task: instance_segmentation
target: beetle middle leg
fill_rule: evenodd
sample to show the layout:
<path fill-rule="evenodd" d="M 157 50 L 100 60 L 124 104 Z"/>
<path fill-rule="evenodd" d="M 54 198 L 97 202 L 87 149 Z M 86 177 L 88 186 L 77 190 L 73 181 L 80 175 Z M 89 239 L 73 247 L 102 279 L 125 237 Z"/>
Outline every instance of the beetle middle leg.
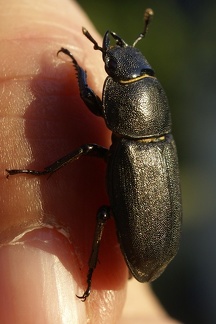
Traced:
<path fill-rule="evenodd" d="M 108 206 L 104 206 L 100 207 L 97 213 L 96 225 L 92 247 L 91 253 L 88 264 L 89 267 L 87 277 L 87 288 L 81 297 L 76 295 L 76 296 L 84 302 L 89 295 L 90 295 L 91 287 L 92 276 L 97 264 L 100 244 L 102 237 L 103 232 L 106 222 L 110 217 L 110 207 Z"/>
<path fill-rule="evenodd" d="M 41 175 L 50 174 L 50 175 L 69 163 L 74 161 L 85 155 L 93 156 L 105 159 L 108 151 L 109 150 L 105 148 L 96 144 L 85 144 L 72 152 L 57 160 L 53 163 L 42 170 L 20 169 L 6 169 L 7 173 L 8 173 L 7 178 L 11 175 L 20 174 L 22 173 L 27 174 L 39 176 Z"/>

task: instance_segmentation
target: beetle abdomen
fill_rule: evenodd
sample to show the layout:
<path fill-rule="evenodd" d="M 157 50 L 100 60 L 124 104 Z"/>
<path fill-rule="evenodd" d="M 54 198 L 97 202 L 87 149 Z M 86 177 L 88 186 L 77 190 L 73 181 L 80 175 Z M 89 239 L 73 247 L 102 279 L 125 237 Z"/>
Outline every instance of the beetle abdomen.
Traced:
<path fill-rule="evenodd" d="M 128 266 L 134 277 L 140 282 L 151 281 L 157 278 L 176 254 L 179 245 L 181 222 L 181 200 L 178 169 L 177 155 L 174 141 L 171 135 L 167 135 L 164 139 L 153 141 L 147 143 L 141 140 L 137 141 L 122 139 L 116 141 L 111 149 L 112 151 L 111 157 L 108 163 L 108 189 L 111 207 L 116 224 L 121 248 Z"/>

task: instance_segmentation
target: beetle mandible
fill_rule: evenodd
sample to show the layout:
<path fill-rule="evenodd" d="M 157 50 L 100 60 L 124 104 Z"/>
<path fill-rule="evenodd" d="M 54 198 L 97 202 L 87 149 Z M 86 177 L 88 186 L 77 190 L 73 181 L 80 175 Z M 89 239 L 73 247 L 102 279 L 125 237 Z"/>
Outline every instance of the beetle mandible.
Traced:
<path fill-rule="evenodd" d="M 98 44 L 86 29 L 82 29 L 83 33 L 94 45 L 94 49 L 101 51 L 106 71 L 108 75 L 104 83 L 102 101 L 88 85 L 86 72 L 79 65 L 73 55 L 65 47 L 59 50 L 70 57 L 77 73 L 80 95 L 85 104 L 92 113 L 103 118 L 107 126 L 112 132 L 112 146 L 108 149 L 95 144 L 86 144 L 46 167 L 41 171 L 25 169 L 6 170 L 9 176 L 20 173 L 35 175 L 51 174 L 70 162 L 74 161 L 84 155 L 97 156 L 107 161 L 107 188 L 111 206 L 102 206 L 98 211 L 95 231 L 87 278 L 87 287 L 82 296 L 76 296 L 84 302 L 89 295 L 91 290 L 92 276 L 97 263 L 100 242 L 106 221 L 112 213 L 115 221 L 119 243 L 127 265 L 133 276 L 140 282 L 153 281 L 161 274 L 177 252 L 180 238 L 182 213 L 177 153 L 175 143 L 171 133 L 171 117 L 166 95 L 147 60 L 135 46 L 137 42 L 145 36 L 153 11 L 147 8 L 144 15 L 145 26 L 142 32 L 131 47 L 125 41 L 114 32 L 107 31 L 104 36 L 102 48 Z M 110 34 L 116 42 L 115 46 L 110 46 Z"/>

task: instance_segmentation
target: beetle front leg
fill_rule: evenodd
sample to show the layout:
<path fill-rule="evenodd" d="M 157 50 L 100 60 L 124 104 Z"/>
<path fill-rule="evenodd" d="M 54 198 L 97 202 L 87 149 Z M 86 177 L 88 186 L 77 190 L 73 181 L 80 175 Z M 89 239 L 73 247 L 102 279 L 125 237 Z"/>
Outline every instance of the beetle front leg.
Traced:
<path fill-rule="evenodd" d="M 88 264 L 89 268 L 87 276 L 87 288 L 81 297 L 80 296 L 75 295 L 84 302 L 89 295 L 90 295 L 91 287 L 92 276 L 97 264 L 100 244 L 102 237 L 103 232 L 106 222 L 110 217 L 110 207 L 107 206 L 103 206 L 98 210 L 96 222 L 96 226 L 94 236 L 91 253 Z"/>
<path fill-rule="evenodd" d="M 77 74 L 80 96 L 89 109 L 92 113 L 98 116 L 103 116 L 103 109 L 102 102 L 100 99 L 88 85 L 87 82 L 87 76 L 86 71 L 83 70 L 79 65 L 74 57 L 70 52 L 68 49 L 62 48 L 57 52 L 57 56 L 60 52 L 62 52 L 71 58 L 73 64 L 76 70 Z"/>
<path fill-rule="evenodd" d="M 96 144 L 85 144 L 72 152 L 61 158 L 57 160 L 53 163 L 50 165 L 46 167 L 42 171 L 26 169 L 5 169 L 8 173 L 7 178 L 11 175 L 19 174 L 22 173 L 34 175 L 38 176 L 47 174 L 51 174 L 50 175 L 69 163 L 74 161 L 85 155 L 93 156 L 105 159 L 108 151 L 109 150 L 105 148 Z"/>

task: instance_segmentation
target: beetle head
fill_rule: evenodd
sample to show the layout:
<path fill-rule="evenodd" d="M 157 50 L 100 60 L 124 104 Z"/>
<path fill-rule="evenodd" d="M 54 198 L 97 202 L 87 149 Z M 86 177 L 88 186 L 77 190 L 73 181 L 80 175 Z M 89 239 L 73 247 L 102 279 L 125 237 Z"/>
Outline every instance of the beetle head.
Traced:
<path fill-rule="evenodd" d="M 132 82 L 138 80 L 146 75 L 154 76 L 154 72 L 149 64 L 145 58 L 139 50 L 134 47 L 140 39 L 141 40 L 146 34 L 150 20 L 153 14 L 152 9 L 146 9 L 144 16 L 145 25 L 144 26 L 144 30 L 138 37 L 134 42 L 133 46 L 128 46 L 128 44 L 119 36 L 116 33 L 108 31 L 104 35 L 102 48 L 98 44 L 85 28 L 82 29 L 84 34 L 94 45 L 94 50 L 100 50 L 102 54 L 105 65 L 105 69 L 108 75 L 112 77 L 116 81 L 121 83 L 125 83 Z M 114 46 L 110 46 L 110 34 L 116 42 Z"/>
<path fill-rule="evenodd" d="M 132 46 L 127 45 L 127 44 L 123 39 L 113 32 L 107 31 L 104 37 L 103 46 L 103 58 L 105 65 L 105 69 L 108 75 L 112 77 L 116 81 L 121 83 L 128 82 L 132 82 L 136 79 L 142 77 L 147 74 L 150 75 L 154 75 L 154 72 L 149 64 L 145 58 L 140 51 L 136 48 Z M 110 42 L 109 33 L 113 37 L 116 42 L 115 46 L 110 46 Z"/>

